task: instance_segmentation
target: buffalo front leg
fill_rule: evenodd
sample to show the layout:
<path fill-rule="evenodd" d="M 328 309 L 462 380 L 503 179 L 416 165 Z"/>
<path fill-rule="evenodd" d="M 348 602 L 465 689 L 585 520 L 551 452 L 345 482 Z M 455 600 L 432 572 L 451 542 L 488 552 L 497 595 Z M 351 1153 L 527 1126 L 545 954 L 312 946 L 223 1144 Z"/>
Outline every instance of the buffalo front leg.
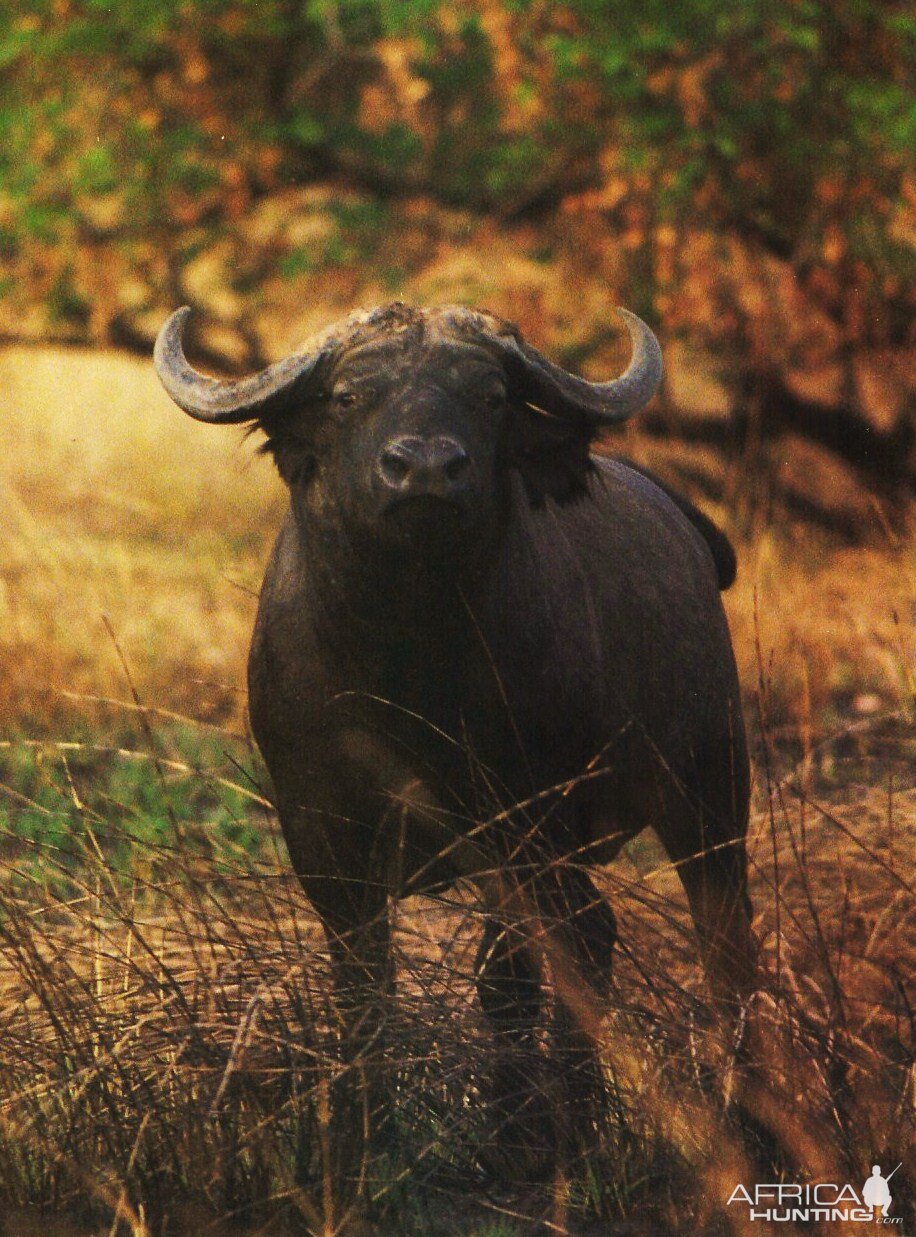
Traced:
<path fill-rule="evenodd" d="M 583 867 L 555 857 L 543 857 L 523 870 L 528 877 L 508 900 L 520 917 L 514 920 L 488 919 L 477 958 L 477 987 L 482 1006 L 495 1031 L 499 1048 L 497 1108 L 517 1142 L 558 1153 L 569 1162 L 576 1149 L 591 1146 L 603 1109 L 604 1090 L 599 1050 L 605 1001 L 610 985 L 612 953 L 617 934 L 614 915 Z M 541 1022 L 541 969 L 549 969 L 555 994 L 552 1059 L 548 1064 L 537 1046 L 537 1032 Z"/>
<path fill-rule="evenodd" d="M 594 1149 L 607 1114 L 607 1095 L 600 1052 L 606 1003 L 611 989 L 612 959 L 617 936 L 615 915 L 581 864 L 557 860 L 544 875 L 538 894 L 544 912 L 548 956 L 556 995 L 554 1022 L 555 1055 L 561 1072 L 563 1097 L 562 1141 L 566 1163 L 571 1166 L 577 1156 Z"/>
<path fill-rule="evenodd" d="M 340 881 L 303 878 L 302 882 L 324 928 L 329 945 L 339 1032 L 339 1060 L 331 1069 L 319 1103 L 319 1125 L 322 1130 L 322 1162 L 324 1210 L 340 1216 L 355 1203 L 365 1200 L 369 1194 L 371 1158 L 382 1136 L 386 1115 L 387 1022 L 394 980 L 387 898 L 383 890 L 364 885 L 355 898 Z"/>
<path fill-rule="evenodd" d="M 496 1044 L 495 1068 L 491 1084 L 491 1132 L 481 1158 L 495 1173 L 516 1178 L 539 1176 L 547 1169 L 549 1152 L 554 1143 L 553 1105 L 549 1097 L 543 1058 L 538 1047 L 538 1030 L 541 1024 L 543 997 L 540 973 L 531 939 L 523 929 L 491 916 L 487 918 L 475 962 L 476 986 L 480 1003 L 493 1031 Z"/>
<path fill-rule="evenodd" d="M 584 1031 L 591 1033 L 604 1015 L 603 1001 L 610 993 L 613 953 L 618 934 L 614 913 L 582 865 L 569 861 L 553 862 L 541 882 L 537 897 L 544 910 L 549 934 L 554 941 L 552 967 L 559 998 L 569 1007 L 571 1017 L 582 1025 Z"/>
<path fill-rule="evenodd" d="M 521 1044 L 532 1042 L 541 1009 L 542 999 L 540 977 L 532 959 L 530 944 L 523 932 L 493 918 L 487 918 L 475 962 L 476 985 L 481 1005 L 496 1034 L 507 1042 Z"/>

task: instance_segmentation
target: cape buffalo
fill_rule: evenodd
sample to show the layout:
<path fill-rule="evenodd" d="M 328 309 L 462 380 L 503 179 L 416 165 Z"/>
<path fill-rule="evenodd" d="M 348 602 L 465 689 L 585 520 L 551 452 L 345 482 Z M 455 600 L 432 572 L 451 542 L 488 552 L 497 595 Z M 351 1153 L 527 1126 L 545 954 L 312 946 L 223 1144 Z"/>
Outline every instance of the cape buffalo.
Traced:
<path fill-rule="evenodd" d="M 250 720 L 274 783 L 280 820 L 295 869 L 328 934 L 337 994 L 354 1054 L 376 1034 L 391 982 L 387 909 L 390 899 L 464 878 L 481 889 L 488 911 L 477 967 L 479 999 L 495 1027 L 522 1034 L 541 998 L 536 950 L 520 946 L 519 922 L 538 914 L 553 924 L 547 958 L 560 1000 L 581 1024 L 607 982 L 616 930 L 613 915 L 588 876 L 588 865 L 607 862 L 646 825 L 653 825 L 683 881 L 712 984 L 721 999 L 737 1001 L 750 986 L 753 963 L 744 846 L 749 780 L 738 680 L 719 592 L 735 574 L 727 539 L 685 500 L 625 462 L 590 453 L 603 428 L 631 416 L 653 396 L 663 372 L 658 342 L 643 321 L 621 309 L 634 349 L 623 376 L 594 384 L 562 370 L 524 341 L 516 328 L 486 311 L 393 304 L 348 316 L 291 356 L 248 378 L 222 382 L 192 370 L 181 345 L 189 308 L 173 313 L 156 342 L 156 369 L 171 398 L 190 416 L 209 423 L 249 423 L 260 429 L 291 497 L 264 581 L 249 662 Z"/>

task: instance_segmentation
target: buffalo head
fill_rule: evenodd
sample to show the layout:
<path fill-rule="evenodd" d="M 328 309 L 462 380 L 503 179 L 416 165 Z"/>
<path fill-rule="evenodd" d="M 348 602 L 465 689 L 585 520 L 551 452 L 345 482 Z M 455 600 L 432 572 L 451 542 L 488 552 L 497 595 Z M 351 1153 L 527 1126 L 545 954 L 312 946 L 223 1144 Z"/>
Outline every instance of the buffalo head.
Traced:
<path fill-rule="evenodd" d="M 492 314 L 451 306 L 423 310 L 397 303 L 370 311 L 358 311 L 313 339 L 297 353 L 248 378 L 224 382 L 196 373 L 185 358 L 181 340 L 190 309 L 179 309 L 163 327 L 156 345 L 156 370 L 171 398 L 193 418 L 212 423 L 257 423 L 267 435 L 267 446 L 293 495 L 294 505 L 313 527 L 324 519 L 344 524 L 352 536 L 362 530 L 376 540 L 404 541 L 419 532 L 428 548 L 433 527 L 437 537 L 463 536 L 489 525 L 500 500 L 502 464 L 517 467 L 534 503 L 549 496 L 561 502 L 582 493 L 590 463 L 588 445 L 603 426 L 624 420 L 644 405 L 656 390 L 662 373 L 660 349 L 651 330 L 636 316 L 621 310 L 633 342 L 633 357 L 624 375 L 607 383 L 591 383 L 568 373 L 522 341 L 516 329 Z"/>

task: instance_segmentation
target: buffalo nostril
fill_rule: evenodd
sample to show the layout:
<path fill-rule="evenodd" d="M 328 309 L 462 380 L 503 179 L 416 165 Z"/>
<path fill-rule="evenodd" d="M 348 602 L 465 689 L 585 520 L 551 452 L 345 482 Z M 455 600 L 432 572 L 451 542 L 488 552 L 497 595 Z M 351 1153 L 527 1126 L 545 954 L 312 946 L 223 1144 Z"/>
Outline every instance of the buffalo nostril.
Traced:
<path fill-rule="evenodd" d="M 469 467 L 470 459 L 468 452 L 457 442 L 452 442 L 442 463 L 442 468 L 447 479 L 453 481 L 458 479 Z"/>
<path fill-rule="evenodd" d="M 391 449 L 384 452 L 381 457 L 380 462 L 381 469 L 386 480 L 396 483 L 404 480 L 411 471 L 412 466 L 411 461 L 406 455 L 396 450 Z"/>
<path fill-rule="evenodd" d="M 421 441 L 412 437 L 403 437 L 390 442 L 381 452 L 378 459 L 378 469 L 383 480 L 388 486 L 399 489 L 409 484 L 421 465 Z"/>

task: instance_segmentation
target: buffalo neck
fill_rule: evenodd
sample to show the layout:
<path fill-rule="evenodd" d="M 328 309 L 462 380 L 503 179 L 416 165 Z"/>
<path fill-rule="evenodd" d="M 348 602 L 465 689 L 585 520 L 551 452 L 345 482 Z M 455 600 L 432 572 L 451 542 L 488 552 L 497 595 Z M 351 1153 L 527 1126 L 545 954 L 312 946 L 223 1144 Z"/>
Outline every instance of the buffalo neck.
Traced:
<path fill-rule="evenodd" d="M 497 554 L 496 538 L 491 532 L 455 545 L 423 539 L 393 541 L 354 533 L 338 525 L 323 527 L 294 521 L 304 569 L 308 611 L 315 631 L 324 647 L 336 647 L 345 631 L 349 645 L 355 639 L 375 654 L 399 662 L 410 648 L 414 659 L 440 654 L 442 667 L 452 658 L 445 655 L 450 646 L 459 649 L 474 626 L 471 603 L 493 571 Z"/>

